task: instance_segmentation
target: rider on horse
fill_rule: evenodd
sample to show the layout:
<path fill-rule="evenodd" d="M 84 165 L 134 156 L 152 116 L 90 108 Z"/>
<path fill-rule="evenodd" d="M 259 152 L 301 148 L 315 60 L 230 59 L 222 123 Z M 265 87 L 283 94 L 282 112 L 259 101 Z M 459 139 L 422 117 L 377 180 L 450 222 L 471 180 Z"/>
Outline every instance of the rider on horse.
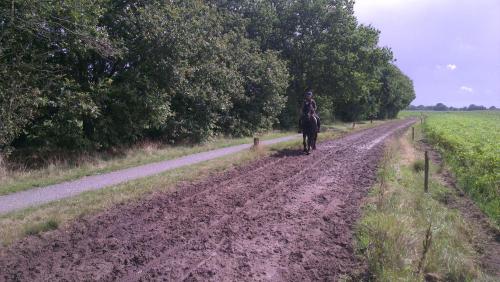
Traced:
<path fill-rule="evenodd" d="M 320 130 L 320 119 L 316 112 L 317 110 L 317 106 L 315 100 L 312 98 L 313 96 L 312 90 L 305 93 L 305 98 L 302 105 L 302 112 L 301 116 L 299 120 L 299 133 L 301 133 L 303 129 L 302 126 L 304 117 L 311 111 L 313 111 L 314 115 L 315 120 L 316 118 L 317 123 L 318 133 Z"/>

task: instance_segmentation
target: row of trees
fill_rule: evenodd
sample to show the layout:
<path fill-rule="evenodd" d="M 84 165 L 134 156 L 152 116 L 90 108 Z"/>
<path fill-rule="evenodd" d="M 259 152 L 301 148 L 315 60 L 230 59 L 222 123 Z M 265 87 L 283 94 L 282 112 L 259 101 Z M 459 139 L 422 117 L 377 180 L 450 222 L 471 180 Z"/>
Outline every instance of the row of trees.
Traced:
<path fill-rule="evenodd" d="M 442 103 L 437 103 L 436 105 L 432 106 L 428 106 L 420 105 L 416 106 L 412 105 L 408 106 L 407 110 L 420 111 L 469 111 L 490 110 L 497 110 L 499 109 L 494 106 L 492 106 L 488 108 L 484 106 L 480 105 L 471 104 L 471 105 L 459 108 L 453 107 L 451 106 L 449 107 Z"/>
<path fill-rule="evenodd" d="M 377 47 L 379 32 L 371 27 L 358 24 L 353 12 L 353 0 L 274 0 L 270 1 L 248 0 L 98 0 L 92 1 L 70 0 L 61 1 L 13 0 L 0 2 L 0 147 L 51 149 L 99 149 L 133 142 L 147 137 L 171 141 L 182 140 L 201 141 L 218 134 L 247 135 L 276 126 L 289 127 L 296 125 L 298 110 L 304 91 L 309 88 L 314 90 L 322 114 L 350 120 L 372 117 L 387 118 L 396 116 L 398 111 L 407 107 L 414 97 L 412 82 L 393 63 L 393 54 L 389 49 Z"/>

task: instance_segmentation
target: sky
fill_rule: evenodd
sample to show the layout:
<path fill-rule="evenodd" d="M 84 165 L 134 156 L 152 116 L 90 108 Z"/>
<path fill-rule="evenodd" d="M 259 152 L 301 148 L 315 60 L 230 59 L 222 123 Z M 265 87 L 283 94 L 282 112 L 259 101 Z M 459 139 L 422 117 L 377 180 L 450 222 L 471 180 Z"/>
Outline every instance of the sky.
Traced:
<path fill-rule="evenodd" d="M 394 53 L 398 67 L 413 80 L 417 97 L 411 104 L 416 105 L 434 105 L 440 102 L 450 106 L 458 107 L 467 106 L 471 104 L 500 107 L 500 0 L 356 0 L 355 11 L 359 23 L 373 26 L 381 31 L 380 45 L 390 47 Z"/>

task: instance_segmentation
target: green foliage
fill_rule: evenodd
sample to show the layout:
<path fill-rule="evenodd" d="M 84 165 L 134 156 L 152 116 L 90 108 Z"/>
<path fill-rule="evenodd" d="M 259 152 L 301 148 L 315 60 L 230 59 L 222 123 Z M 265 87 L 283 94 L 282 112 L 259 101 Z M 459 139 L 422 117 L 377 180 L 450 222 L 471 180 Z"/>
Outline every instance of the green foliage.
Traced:
<path fill-rule="evenodd" d="M 303 1 L 282 0 L 278 1 L 234 0 L 211 0 L 220 7 L 238 12 L 243 17 L 249 20 L 247 31 L 250 37 L 260 43 L 262 50 L 276 50 L 281 52 L 281 56 L 289 62 L 289 70 L 293 79 L 287 91 L 288 100 L 286 109 L 280 119 L 283 126 L 291 126 L 296 124 L 296 119 L 305 90 L 311 88 L 316 94 L 316 100 L 321 101 L 319 111 L 348 121 L 370 118 L 394 118 L 398 111 L 408 106 L 415 96 L 412 83 L 392 62 L 393 56 L 389 49 L 378 47 L 379 32 L 371 26 L 358 25 L 353 9 L 354 2 L 349 0 L 329 1 L 325 0 Z"/>
<path fill-rule="evenodd" d="M 381 105 L 377 114 L 378 118 L 396 118 L 400 110 L 406 108 L 415 97 L 413 82 L 406 76 L 394 65 L 391 65 L 382 71 L 382 85 L 378 101 Z"/>
<path fill-rule="evenodd" d="M 54 219 L 50 219 L 41 223 L 40 223 L 27 226 L 24 231 L 25 235 L 35 235 L 49 231 L 54 230 L 55 230 L 59 227 L 59 223 L 55 220 Z"/>
<path fill-rule="evenodd" d="M 73 150 L 102 149 L 135 142 L 145 138 L 154 138 L 172 142 L 180 140 L 201 141 L 220 134 L 247 135 L 277 126 L 295 126 L 304 89 L 312 88 L 317 95 L 321 113 L 346 120 L 379 117 L 392 117 L 414 97 L 411 81 L 392 64 L 393 57 L 390 49 L 377 47 L 379 32 L 370 26 L 358 25 L 351 0 L 277 1 L 238 0 L 184 1 L 129 0 L 57 1 L 12 0 L 0 2 L 0 148 L 69 149 Z"/>
<path fill-rule="evenodd" d="M 479 207 L 493 219 L 500 226 L 500 153 L 499 149 L 500 135 L 500 112 L 482 112 L 429 114 L 424 125 L 428 138 L 443 152 L 447 162 L 454 172 L 460 184 L 479 205 Z"/>
<path fill-rule="evenodd" d="M 425 164 L 423 160 L 417 160 L 412 163 L 412 169 L 417 173 L 424 171 L 425 167 Z"/>

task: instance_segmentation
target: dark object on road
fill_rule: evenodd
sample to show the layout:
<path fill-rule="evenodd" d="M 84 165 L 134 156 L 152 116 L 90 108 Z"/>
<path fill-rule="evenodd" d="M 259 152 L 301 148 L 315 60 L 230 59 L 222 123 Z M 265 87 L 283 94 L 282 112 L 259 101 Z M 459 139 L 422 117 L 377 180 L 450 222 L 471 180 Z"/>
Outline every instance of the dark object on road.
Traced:
<path fill-rule="evenodd" d="M 316 120 L 314 111 L 311 107 L 309 111 L 302 119 L 302 125 L 304 153 L 309 154 L 311 149 L 315 150 L 316 148 L 316 142 L 318 133 L 318 129 L 317 120 Z"/>

